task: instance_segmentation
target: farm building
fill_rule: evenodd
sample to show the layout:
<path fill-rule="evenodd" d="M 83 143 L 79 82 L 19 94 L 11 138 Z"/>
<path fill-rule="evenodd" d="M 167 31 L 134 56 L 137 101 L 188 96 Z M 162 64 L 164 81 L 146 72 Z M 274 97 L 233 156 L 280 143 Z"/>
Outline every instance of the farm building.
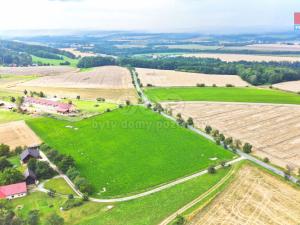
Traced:
<path fill-rule="evenodd" d="M 8 199 L 12 199 L 21 197 L 26 196 L 27 192 L 27 190 L 26 183 L 24 182 L 20 183 L 3 186 L 0 186 L 0 199 L 4 199 L 4 198 Z"/>
<path fill-rule="evenodd" d="M 36 184 L 37 180 L 37 178 L 34 172 L 31 170 L 27 168 L 25 172 L 24 173 L 24 179 L 25 177 L 24 182 L 25 180 L 27 186 L 28 185 Z"/>
<path fill-rule="evenodd" d="M 33 106 L 46 111 L 53 111 L 64 114 L 72 112 L 75 110 L 74 105 L 60 102 L 50 100 L 46 99 L 29 97 L 25 97 L 23 105 L 28 107 L 31 106 Z"/>
<path fill-rule="evenodd" d="M 39 147 L 37 146 L 33 146 L 35 147 L 30 147 L 23 151 L 20 156 L 21 160 L 23 163 L 27 163 L 29 160 L 29 159 L 33 158 L 37 159 L 41 158 L 40 156 Z"/>

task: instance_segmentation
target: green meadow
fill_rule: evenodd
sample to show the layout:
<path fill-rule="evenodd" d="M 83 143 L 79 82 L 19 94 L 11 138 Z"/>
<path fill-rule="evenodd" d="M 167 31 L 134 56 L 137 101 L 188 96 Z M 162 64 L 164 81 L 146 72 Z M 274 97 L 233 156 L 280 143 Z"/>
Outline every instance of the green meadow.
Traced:
<path fill-rule="evenodd" d="M 145 93 L 151 100 L 156 101 L 208 101 L 231 102 L 239 102 L 262 103 L 291 104 L 300 104 L 300 95 L 298 94 L 281 91 L 277 90 L 256 88 L 231 88 L 223 87 L 225 88 L 217 87 L 193 87 L 191 88 L 149 88 L 145 89 Z"/>
<path fill-rule="evenodd" d="M 219 163 L 222 160 L 231 160 L 234 156 L 231 152 L 227 151 L 211 142 L 165 118 L 160 115 L 142 107 L 136 106 L 132 106 L 117 110 L 77 122 L 72 122 L 57 120 L 50 118 L 38 118 L 27 121 L 29 125 L 41 138 L 45 142 L 62 153 L 73 156 L 82 175 L 90 181 L 94 189 L 94 197 L 105 198 L 128 195 L 146 190 L 150 188 L 194 173 L 207 168 L 210 165 Z M 69 129 L 67 126 L 73 126 Z"/>
<path fill-rule="evenodd" d="M 55 66 L 59 66 L 61 62 L 62 63 L 66 61 L 70 62 L 70 66 L 75 67 L 77 67 L 78 59 L 72 59 L 65 56 L 61 56 L 63 57 L 63 60 L 55 59 L 51 59 L 43 58 L 35 56 L 32 55 L 32 59 L 33 63 L 37 63 L 39 62 L 45 64 L 49 64 Z"/>

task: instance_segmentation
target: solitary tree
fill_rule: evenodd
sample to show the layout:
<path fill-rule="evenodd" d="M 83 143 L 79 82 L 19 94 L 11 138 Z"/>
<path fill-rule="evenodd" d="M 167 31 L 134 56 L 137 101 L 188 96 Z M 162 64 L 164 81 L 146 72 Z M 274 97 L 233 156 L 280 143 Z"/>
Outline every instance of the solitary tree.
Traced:
<path fill-rule="evenodd" d="M 212 127 L 208 125 L 205 127 L 205 132 L 208 134 L 210 134 L 212 130 Z"/>
<path fill-rule="evenodd" d="M 24 95 L 27 95 L 28 92 L 25 88 L 24 93 Z"/>
<path fill-rule="evenodd" d="M 207 171 L 208 171 L 209 174 L 212 174 L 216 173 L 216 170 L 214 166 L 210 166 Z"/>
<path fill-rule="evenodd" d="M 79 95 L 75 97 L 77 98 L 75 99 L 80 100 L 80 96 Z"/>
<path fill-rule="evenodd" d="M 235 148 L 240 149 L 242 144 L 242 142 L 238 139 L 234 141 L 234 144 Z"/>
<path fill-rule="evenodd" d="M 252 145 L 248 143 L 245 143 L 243 147 L 243 152 L 244 152 L 248 154 L 252 152 Z"/>
<path fill-rule="evenodd" d="M 193 120 L 190 116 L 187 120 L 187 124 L 190 126 L 193 126 L 194 124 Z"/>

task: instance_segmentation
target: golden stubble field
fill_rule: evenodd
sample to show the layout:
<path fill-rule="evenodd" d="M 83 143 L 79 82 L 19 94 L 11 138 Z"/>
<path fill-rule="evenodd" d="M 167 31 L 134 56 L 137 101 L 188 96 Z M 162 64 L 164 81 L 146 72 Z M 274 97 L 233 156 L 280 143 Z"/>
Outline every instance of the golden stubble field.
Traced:
<path fill-rule="evenodd" d="M 129 100 L 133 102 L 137 102 L 137 95 L 132 83 L 130 72 L 125 68 L 114 66 L 105 66 L 92 69 L 84 72 L 72 71 L 57 75 L 45 76 L 25 82 L 21 82 L 13 86 L 10 86 L 8 90 L 21 91 L 25 90 L 30 91 L 35 91 L 39 92 L 42 91 L 48 95 L 55 95 L 59 97 L 63 97 L 74 98 L 79 95 L 84 99 L 94 99 L 101 97 L 111 101 L 122 102 Z"/>
<path fill-rule="evenodd" d="M 44 76 L 57 75 L 66 73 L 75 72 L 79 70 L 75 68 L 67 66 L 37 66 L 35 67 L 0 67 L 0 75 L 33 75 Z"/>
<path fill-rule="evenodd" d="M 274 87 L 282 90 L 296 92 L 300 92 L 300 81 L 292 81 L 288 82 L 284 82 L 273 85 Z"/>
<path fill-rule="evenodd" d="M 182 56 L 187 57 L 207 58 L 221 59 L 220 60 L 228 62 L 248 61 L 251 62 L 268 62 L 272 61 L 279 62 L 285 61 L 290 62 L 298 62 L 300 61 L 300 57 L 286 56 L 257 55 L 243 54 L 231 54 L 211 53 L 198 53 L 196 54 L 185 54 Z"/>
<path fill-rule="evenodd" d="M 241 168 L 232 183 L 207 206 L 195 215 L 188 224 L 191 225 L 242 225 L 246 224 L 257 225 L 299 225 L 300 219 L 300 190 L 295 188 L 273 176 L 254 167 L 248 165 Z"/>
<path fill-rule="evenodd" d="M 184 118 L 192 117 L 197 128 L 204 129 L 207 124 L 220 131 L 227 137 L 232 137 L 235 139 L 239 139 L 243 142 L 248 142 L 253 145 L 254 154 L 262 158 L 268 157 L 271 162 L 285 168 L 288 165 L 296 171 L 300 166 L 300 106 L 296 105 L 255 104 L 247 103 L 221 103 L 199 102 L 171 102 L 167 103 L 162 103 L 163 107 L 172 109 L 174 115 L 181 113 Z"/>
<path fill-rule="evenodd" d="M 151 69 L 137 68 L 136 70 L 141 81 L 144 86 L 146 86 L 149 84 L 153 85 L 157 87 L 178 87 L 191 86 L 195 87 L 198 84 L 204 84 L 207 86 L 211 86 L 215 84 L 218 86 L 226 86 L 226 84 L 230 84 L 234 85 L 238 87 L 244 87 L 249 85 L 248 83 L 242 80 L 239 76 L 233 75 L 217 75 L 209 74 L 193 73 L 181 72 L 169 70 L 161 70 Z"/>
<path fill-rule="evenodd" d="M 0 124 L 0 143 L 3 143 L 9 145 L 11 149 L 13 149 L 18 146 L 30 146 L 37 145 L 41 143 L 41 141 L 37 135 L 28 127 L 24 121 L 17 121 L 15 122 L 11 122 L 3 124 Z"/>

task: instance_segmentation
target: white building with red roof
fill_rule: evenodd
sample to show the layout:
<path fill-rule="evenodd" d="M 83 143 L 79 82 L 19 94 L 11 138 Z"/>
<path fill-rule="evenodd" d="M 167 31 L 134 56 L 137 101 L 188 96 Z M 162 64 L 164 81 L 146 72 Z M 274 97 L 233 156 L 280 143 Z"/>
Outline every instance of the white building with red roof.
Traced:
<path fill-rule="evenodd" d="M 0 199 L 12 199 L 26 196 L 27 194 L 27 190 L 26 183 L 24 182 L 20 183 L 3 186 L 0 186 Z"/>
<path fill-rule="evenodd" d="M 26 97 L 24 100 L 24 106 L 33 106 L 45 111 L 49 111 L 61 113 L 65 114 L 68 113 L 72 112 L 75 110 L 74 105 L 51 100 L 46 99 L 42 98 Z"/>

